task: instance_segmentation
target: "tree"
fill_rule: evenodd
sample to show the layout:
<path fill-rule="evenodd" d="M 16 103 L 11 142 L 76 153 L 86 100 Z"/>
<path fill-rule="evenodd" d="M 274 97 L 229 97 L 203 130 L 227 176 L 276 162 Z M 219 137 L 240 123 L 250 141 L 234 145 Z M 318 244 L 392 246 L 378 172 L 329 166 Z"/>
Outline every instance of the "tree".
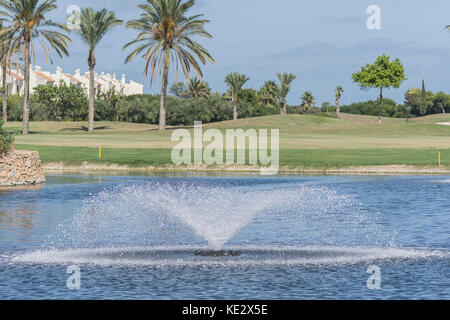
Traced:
<path fill-rule="evenodd" d="M 394 101 L 390 99 L 384 99 L 383 109 L 385 113 L 389 115 L 391 118 L 398 112 L 398 104 Z"/>
<path fill-rule="evenodd" d="M 327 114 L 329 110 L 328 110 L 331 104 L 328 102 L 323 102 L 322 105 L 322 110 L 323 112 L 325 109 Z"/>
<path fill-rule="evenodd" d="M 105 106 L 108 112 L 108 118 L 111 119 L 113 118 L 116 122 L 120 121 L 119 107 L 120 103 L 124 98 L 125 97 L 123 93 L 124 92 L 118 92 L 113 88 L 112 88 L 105 92 L 99 92 L 98 94 L 98 98 L 102 101 L 103 101 Z"/>
<path fill-rule="evenodd" d="M 62 121 L 72 120 L 73 121 L 80 121 L 85 119 L 87 111 L 88 99 L 85 89 L 73 84 L 67 85 L 63 82 L 59 85 L 52 86 L 44 85 L 39 85 L 34 88 L 34 96 L 38 103 L 46 106 L 49 110 L 53 120 Z"/>
<path fill-rule="evenodd" d="M 335 93 L 336 101 L 335 99 L 336 107 L 336 113 L 339 118 L 340 115 L 340 103 L 342 96 L 342 95 L 344 91 L 342 87 L 343 86 L 339 86 L 335 89 Z"/>
<path fill-rule="evenodd" d="M 243 86 L 249 79 L 248 77 L 247 77 L 243 74 L 238 74 L 237 72 L 233 72 L 235 73 L 228 74 L 225 79 L 225 81 L 226 85 L 230 88 L 232 92 L 233 112 L 233 120 L 237 120 L 238 114 L 237 112 L 238 96 Z"/>
<path fill-rule="evenodd" d="M 191 66 L 201 79 L 202 73 L 196 58 L 205 64 L 207 60 L 214 62 L 209 52 L 200 44 L 192 39 L 192 36 L 200 36 L 212 39 L 212 35 L 205 31 L 204 27 L 209 20 L 202 19 L 202 14 L 186 17 L 186 13 L 196 4 L 194 0 L 183 1 L 179 0 L 148 0 L 145 4 L 139 5 L 139 9 L 143 10 L 140 19 L 128 21 L 125 27 L 139 31 L 138 37 L 125 45 L 124 49 L 137 44 L 137 46 L 126 59 L 125 63 L 131 62 L 138 54 L 142 53 L 145 60 L 144 77 L 148 74 L 148 68 L 151 67 L 151 78 L 153 82 L 156 68 L 162 76 L 161 86 L 159 130 L 165 130 L 166 124 L 166 105 L 169 68 L 172 60 L 181 66 L 185 79 L 185 83 L 189 81 Z"/>
<path fill-rule="evenodd" d="M 311 109 L 315 103 L 315 99 L 310 91 L 306 91 L 301 98 L 301 106 L 304 107 L 306 112 L 308 113 Z"/>
<path fill-rule="evenodd" d="M 117 19 L 114 13 L 105 9 L 94 11 L 90 6 L 81 10 L 80 21 L 80 26 L 77 30 L 83 41 L 87 46 L 89 51 L 87 60 L 90 72 L 89 81 L 89 105 L 88 128 L 88 132 L 94 132 L 94 102 L 96 93 L 95 92 L 94 81 L 96 60 L 95 49 L 107 32 L 108 32 L 114 27 L 122 23 L 122 21 Z"/>
<path fill-rule="evenodd" d="M 186 96 L 190 98 L 206 98 L 209 96 L 211 89 L 210 89 L 208 84 L 195 77 L 191 79 L 186 90 L 183 92 L 183 96 Z"/>
<path fill-rule="evenodd" d="M 2 85 L 2 107 L 3 123 L 7 123 L 8 118 L 7 117 L 7 98 L 8 94 L 7 77 L 7 71 L 9 67 L 12 62 L 12 58 L 10 55 L 10 42 L 11 36 L 8 34 L 3 34 L 0 39 L 0 63 L 2 71 L 1 81 Z M 3 25 L 0 21 L 0 29 L 3 29 Z"/>
<path fill-rule="evenodd" d="M 46 15 L 50 14 L 53 10 L 57 9 L 56 0 L 0 0 L 0 17 L 2 17 L 8 22 L 9 26 L 4 28 L 0 32 L 0 38 L 4 35 L 9 35 L 9 42 L 11 50 L 20 50 L 24 63 L 24 86 L 23 119 L 23 126 L 22 131 L 25 136 L 29 131 L 29 122 L 30 112 L 29 108 L 30 66 L 31 54 L 34 58 L 35 54 L 34 38 L 38 40 L 40 46 L 43 50 L 46 57 L 50 57 L 51 62 L 53 61 L 50 49 L 54 49 L 59 56 L 68 55 L 67 47 L 71 40 L 67 35 L 56 30 L 68 31 L 66 26 L 47 19 Z"/>
<path fill-rule="evenodd" d="M 450 111 L 450 96 L 441 91 L 434 95 L 433 105 L 431 109 L 432 113 L 436 114 L 437 113 L 447 114 L 446 113 L 446 109 Z"/>
<path fill-rule="evenodd" d="M 390 57 L 386 55 L 383 55 L 378 57 L 374 63 L 363 66 L 360 71 L 353 74 L 352 77 L 354 82 L 359 84 L 362 89 L 377 88 L 380 90 L 379 107 L 379 114 L 378 116 L 379 122 L 381 125 L 381 120 L 383 108 L 383 89 L 395 88 L 399 88 L 402 82 L 407 79 L 404 71 L 404 67 L 398 58 L 397 58 L 391 62 Z"/>
<path fill-rule="evenodd" d="M 280 88 L 276 83 L 275 81 L 266 81 L 259 91 L 258 94 L 264 105 L 269 105 L 274 106 L 280 98 Z"/>
<path fill-rule="evenodd" d="M 184 82 L 175 82 L 171 87 L 169 91 L 169 93 L 176 97 L 180 98 L 184 98 L 183 93 L 185 93 L 187 89 L 187 88 Z"/>
<path fill-rule="evenodd" d="M 427 92 L 425 88 L 425 83 L 423 79 L 422 81 L 422 88 L 419 103 L 419 112 L 421 116 L 426 115 L 428 110 L 427 99 Z"/>
<path fill-rule="evenodd" d="M 280 87 L 279 93 L 280 101 L 281 99 L 282 108 L 280 113 L 283 115 L 287 115 L 287 103 L 286 98 L 288 94 L 291 89 L 291 83 L 296 79 L 295 75 L 291 73 L 287 74 L 288 73 L 282 73 L 284 74 L 277 73 L 277 76 L 280 82 L 280 84 L 279 89 Z"/>

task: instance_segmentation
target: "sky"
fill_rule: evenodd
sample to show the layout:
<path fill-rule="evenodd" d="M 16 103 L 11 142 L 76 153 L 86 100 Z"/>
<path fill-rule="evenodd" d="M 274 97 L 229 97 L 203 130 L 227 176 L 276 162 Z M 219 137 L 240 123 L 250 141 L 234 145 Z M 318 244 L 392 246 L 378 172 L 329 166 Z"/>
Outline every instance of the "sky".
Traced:
<path fill-rule="evenodd" d="M 388 90 L 384 95 L 402 104 L 407 89 L 420 86 L 423 78 L 428 90 L 450 92 L 450 32 L 444 30 L 445 26 L 450 24 L 450 1 L 446 0 L 347 0 L 343 1 L 327 0 L 306 1 L 302 0 L 199 0 L 189 14 L 203 13 L 210 22 L 205 29 L 213 35 L 213 39 L 198 39 L 210 52 L 216 61 L 213 65 L 209 63 L 203 67 L 204 79 L 211 87 L 213 92 L 226 90 L 224 79 L 229 72 L 245 73 L 251 79 L 245 86 L 257 89 L 267 80 L 276 80 L 276 72 L 289 72 L 295 74 L 297 78 L 288 97 L 288 104 L 298 105 L 302 94 L 306 91 L 312 91 L 318 105 L 326 101 L 333 103 L 335 86 L 342 85 L 345 91 L 342 100 L 344 104 L 378 98 L 377 89 L 365 91 L 352 82 L 351 75 L 360 69 L 362 65 L 373 62 L 378 55 L 387 54 L 394 58 L 399 58 L 404 65 L 408 79 L 399 89 Z M 125 72 L 127 78 L 145 84 L 145 93 L 159 93 L 158 79 L 151 87 L 149 79 L 143 80 L 144 60 L 138 56 L 131 64 L 123 65 L 128 52 L 121 49 L 124 44 L 135 38 L 136 33 L 119 26 L 107 34 L 96 50 L 97 61 L 96 72 L 116 72 L 119 78 Z M 75 5 L 82 7 L 91 6 L 95 9 L 107 8 L 114 11 L 119 18 L 125 21 L 139 17 L 141 11 L 137 6 L 146 0 L 57 0 L 58 9 L 50 17 L 59 22 L 66 22 L 68 6 Z M 76 34 L 71 34 L 73 42 L 70 46 L 70 57 L 56 58 L 53 65 L 45 64 L 43 56 L 39 55 L 36 62 L 45 70 L 54 71 L 58 65 L 71 74 L 79 67 L 83 72 L 87 71 L 87 49 Z M 368 30 L 366 22 L 369 16 L 366 11 L 370 5 L 377 5 L 381 11 L 381 30 Z M 170 82 L 176 81 L 172 72 Z"/>

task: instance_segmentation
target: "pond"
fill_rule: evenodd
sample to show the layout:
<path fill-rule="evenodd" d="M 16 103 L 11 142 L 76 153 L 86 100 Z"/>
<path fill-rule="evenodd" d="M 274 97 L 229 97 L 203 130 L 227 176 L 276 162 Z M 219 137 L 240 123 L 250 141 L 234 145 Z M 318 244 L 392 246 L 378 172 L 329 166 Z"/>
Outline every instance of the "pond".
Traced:
<path fill-rule="evenodd" d="M 167 174 L 142 175 L 132 174 L 48 174 L 46 184 L 28 188 L 0 190 L 0 299 L 450 299 L 450 209 L 449 204 L 450 176 L 285 176 L 264 177 L 250 174 Z M 79 283 L 74 289 L 70 283 Z"/>

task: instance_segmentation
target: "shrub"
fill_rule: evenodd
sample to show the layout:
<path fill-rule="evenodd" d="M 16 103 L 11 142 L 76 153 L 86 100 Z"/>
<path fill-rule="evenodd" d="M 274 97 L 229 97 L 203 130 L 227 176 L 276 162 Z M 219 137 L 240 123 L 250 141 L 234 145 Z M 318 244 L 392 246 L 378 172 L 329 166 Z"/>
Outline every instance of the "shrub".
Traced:
<path fill-rule="evenodd" d="M 11 135 L 7 133 L 2 129 L 3 124 L 0 120 L 0 155 L 9 152 L 11 144 Z"/>
<path fill-rule="evenodd" d="M 34 109 L 30 107 L 32 115 L 32 120 L 47 120 L 70 121 L 80 121 L 87 120 L 88 110 L 88 98 L 85 89 L 72 84 L 68 86 L 64 83 L 63 83 L 58 86 L 52 86 L 40 85 L 34 88 L 34 93 L 33 97 L 39 106 L 39 109 Z"/>

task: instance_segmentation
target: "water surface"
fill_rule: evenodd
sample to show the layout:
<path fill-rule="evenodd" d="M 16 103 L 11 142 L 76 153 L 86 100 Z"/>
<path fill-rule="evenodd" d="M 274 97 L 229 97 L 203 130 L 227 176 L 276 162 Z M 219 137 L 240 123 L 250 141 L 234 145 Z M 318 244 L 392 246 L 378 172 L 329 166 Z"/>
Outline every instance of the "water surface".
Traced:
<path fill-rule="evenodd" d="M 449 299 L 450 231 L 449 206 L 450 176 L 289 176 L 263 177 L 255 175 L 116 175 L 103 176 L 91 175 L 50 175 L 46 184 L 38 187 L 0 191 L 0 299 L 310 299 Z M 78 265 L 81 271 L 81 290 L 69 290 L 66 285 L 67 266 Z M 381 290 L 369 290 L 365 284 L 369 276 L 365 271 L 374 264 L 381 269 Z M 194 255 L 197 250 L 222 250 L 239 251 L 239 256 L 209 257 Z"/>

